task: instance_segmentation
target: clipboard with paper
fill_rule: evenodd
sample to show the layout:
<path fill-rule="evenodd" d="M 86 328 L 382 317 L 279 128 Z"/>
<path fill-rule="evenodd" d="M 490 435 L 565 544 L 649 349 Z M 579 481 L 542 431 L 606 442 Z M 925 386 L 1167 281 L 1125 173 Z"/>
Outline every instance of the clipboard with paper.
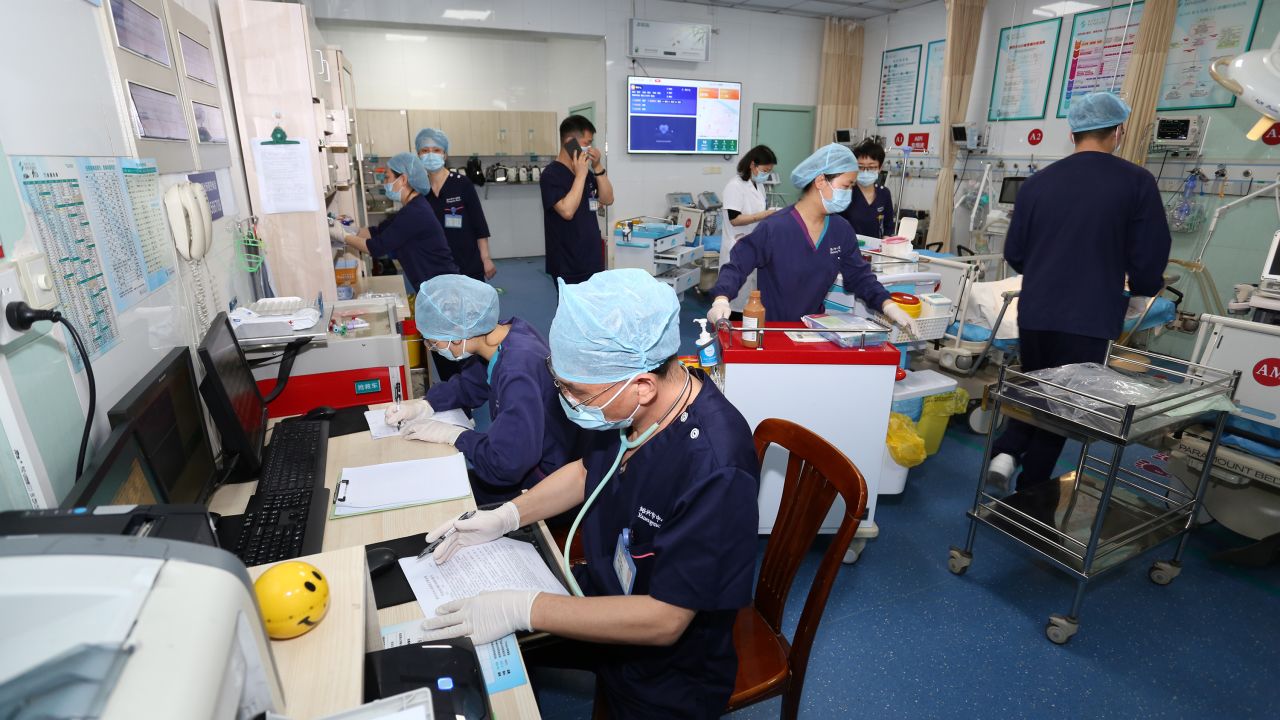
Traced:
<path fill-rule="evenodd" d="M 343 469 L 335 493 L 335 497 L 330 520 L 402 508 L 461 499 L 470 496 L 471 491 L 464 458 L 461 453 L 454 453 L 447 456 Z"/>

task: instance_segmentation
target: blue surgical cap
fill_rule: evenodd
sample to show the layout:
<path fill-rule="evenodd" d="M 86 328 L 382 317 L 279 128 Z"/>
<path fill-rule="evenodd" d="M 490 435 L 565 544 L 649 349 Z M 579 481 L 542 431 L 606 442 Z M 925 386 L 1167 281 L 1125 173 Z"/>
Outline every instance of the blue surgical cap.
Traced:
<path fill-rule="evenodd" d="M 425 169 L 417 156 L 407 152 L 401 152 L 392 157 L 388 164 L 389 169 L 401 175 L 407 175 L 407 181 L 412 189 L 420 193 L 426 193 L 430 188 L 430 181 Z"/>
<path fill-rule="evenodd" d="M 498 320 L 499 304 L 497 291 L 488 284 L 463 275 L 452 274 L 437 276 L 421 284 L 415 303 L 415 322 L 420 333 L 428 339 L 456 341 L 487 334 L 495 328 Z"/>
<path fill-rule="evenodd" d="M 571 382 L 590 384 L 613 383 L 656 368 L 677 352 L 680 342 L 679 323 L 680 305 L 673 289 L 644 271 L 632 268 L 598 272 L 583 284 L 568 285 L 559 279 L 559 306 L 550 330 L 549 342 L 555 375 Z"/>
<path fill-rule="evenodd" d="M 449 141 L 447 136 L 442 130 L 435 128 L 424 128 L 418 132 L 415 138 L 415 148 L 419 153 L 425 148 L 430 146 L 439 147 L 447 153 L 449 152 Z"/>
<path fill-rule="evenodd" d="M 857 161 L 852 151 L 848 147 L 836 143 L 832 143 L 820 148 L 796 166 L 791 175 L 791 182 L 797 188 L 805 188 L 819 175 L 827 175 L 842 174 L 848 172 L 857 172 L 858 168 Z"/>
<path fill-rule="evenodd" d="M 1078 132 L 1113 127 L 1126 122 L 1131 112 L 1130 106 L 1113 93 L 1103 91 L 1091 93 L 1082 97 L 1072 99 L 1068 113 L 1068 122 L 1072 132 Z"/>

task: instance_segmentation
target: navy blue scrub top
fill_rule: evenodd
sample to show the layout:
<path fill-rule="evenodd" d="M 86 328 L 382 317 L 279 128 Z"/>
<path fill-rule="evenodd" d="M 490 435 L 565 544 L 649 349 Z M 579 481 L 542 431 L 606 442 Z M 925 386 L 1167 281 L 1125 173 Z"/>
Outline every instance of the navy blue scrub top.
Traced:
<path fill-rule="evenodd" d="M 438 194 L 432 192 L 425 194 L 443 230 L 460 273 L 480 281 L 485 281 L 483 264 L 478 243 L 478 239 L 490 237 L 490 231 L 477 193 L 471 181 L 455 171 L 450 171 Z"/>
<path fill-rule="evenodd" d="M 1080 152 L 1056 161 L 1027 179 L 1018 193 L 1006 238 L 1004 254 L 1010 266 L 1024 276 L 1019 302 L 1018 326 L 1029 330 L 1054 331 L 1115 340 L 1121 333 L 1128 301 L 1124 289 L 1126 275 L 1133 295 L 1152 296 L 1161 290 L 1172 243 L 1160 191 L 1152 174 L 1142 167 L 1104 152 Z"/>
<path fill-rule="evenodd" d="M 487 487 L 483 504 L 508 500 L 537 483 L 547 475 L 579 457 L 580 428 L 569 420 L 559 401 L 559 393 L 546 366 L 546 359 L 550 354 L 547 344 L 535 328 L 519 318 L 512 318 L 503 322 L 510 330 L 493 358 L 487 363 L 477 355 L 465 360 L 461 372 L 443 383 L 437 383 L 428 390 L 426 397 L 432 408 L 438 411 L 458 408 L 476 409 L 488 401 L 492 422 L 488 432 L 465 430 L 454 443 Z"/>
<path fill-rule="evenodd" d="M 729 263 L 722 266 L 712 296 L 735 297 L 745 280 L 753 270 L 758 270 L 757 281 L 768 322 L 795 322 L 805 315 L 824 312 L 824 300 L 838 274 L 842 274 L 843 288 L 865 302 L 877 312 L 890 296 L 861 255 L 853 230 L 845 219 L 838 215 L 829 215 L 816 247 L 794 205 L 774 213 L 759 223 L 752 233 L 738 240 L 731 252 Z"/>
<path fill-rule="evenodd" d="M 876 187 L 874 202 L 868 203 L 860 187 L 854 186 L 852 202 L 841 214 L 854 229 L 857 234 L 876 238 L 891 237 L 894 232 L 894 209 L 890 191 L 884 187 Z"/>
<path fill-rule="evenodd" d="M 554 277 L 561 277 L 570 284 L 586 281 L 595 273 L 604 270 L 604 252 L 596 212 L 591 209 L 591 201 L 598 198 L 598 186 L 593 171 L 587 174 L 581 200 L 572 220 L 565 220 L 554 210 L 554 205 L 568 194 L 574 181 L 574 172 L 560 161 L 553 161 L 541 172 L 540 183 L 544 220 L 544 232 L 546 259 L 546 272 Z"/>
<path fill-rule="evenodd" d="M 426 198 L 419 193 L 397 212 L 370 229 L 371 238 L 367 242 L 368 252 L 375 257 L 389 256 L 399 261 L 414 292 L 426 281 L 438 275 L 457 274 L 458 269 L 453 259 L 443 230 Z"/>
<path fill-rule="evenodd" d="M 702 382 L 700 393 L 682 415 L 637 450 L 599 494 L 580 526 L 587 565 L 575 568 L 575 575 L 586 597 L 624 594 L 612 562 L 621 532 L 628 528 L 632 539 L 629 552 L 636 567 L 632 595 L 649 595 L 664 602 L 697 612 L 684 634 L 671 647 L 606 646 L 598 671 L 615 717 L 719 718 L 732 692 L 738 663 L 731 634 L 737 611 L 751 603 L 757 541 L 759 469 L 749 425 L 701 371 L 692 371 Z M 621 439 L 616 431 L 589 432 L 584 460 L 587 471 L 585 494 L 589 497 L 617 457 Z"/>

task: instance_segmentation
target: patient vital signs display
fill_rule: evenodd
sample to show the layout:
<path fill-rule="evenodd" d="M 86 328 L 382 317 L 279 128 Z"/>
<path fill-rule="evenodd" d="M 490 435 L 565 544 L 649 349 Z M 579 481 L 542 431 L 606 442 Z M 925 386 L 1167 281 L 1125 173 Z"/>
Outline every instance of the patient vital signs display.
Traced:
<path fill-rule="evenodd" d="M 741 101 L 741 83 L 642 77 L 628 78 L 628 151 L 632 153 L 735 154 L 739 153 L 739 136 Z"/>

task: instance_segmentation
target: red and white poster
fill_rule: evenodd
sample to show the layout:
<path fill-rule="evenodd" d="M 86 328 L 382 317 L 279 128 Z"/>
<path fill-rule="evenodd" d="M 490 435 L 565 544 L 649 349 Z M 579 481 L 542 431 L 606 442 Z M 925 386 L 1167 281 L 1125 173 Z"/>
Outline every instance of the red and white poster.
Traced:
<path fill-rule="evenodd" d="M 909 146 L 913 152 L 927 152 L 928 148 L 929 133 L 911 133 L 909 136 Z"/>

